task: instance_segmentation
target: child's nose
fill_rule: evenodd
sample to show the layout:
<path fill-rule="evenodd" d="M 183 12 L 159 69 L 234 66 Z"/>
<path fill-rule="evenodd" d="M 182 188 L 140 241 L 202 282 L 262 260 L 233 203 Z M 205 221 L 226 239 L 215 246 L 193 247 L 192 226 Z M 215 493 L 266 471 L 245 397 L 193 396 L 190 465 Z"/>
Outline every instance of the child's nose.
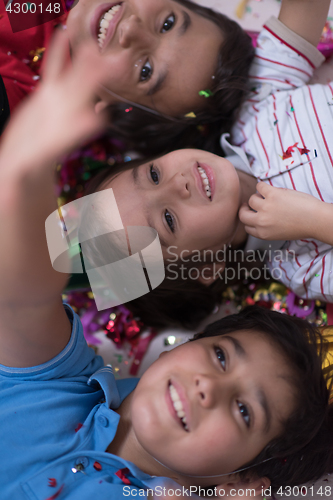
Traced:
<path fill-rule="evenodd" d="M 168 186 L 171 192 L 170 194 L 175 194 L 183 199 L 186 199 L 190 197 L 189 183 L 188 182 L 184 175 L 180 173 L 176 173 L 170 180 L 168 184 Z"/>
<path fill-rule="evenodd" d="M 119 42 L 120 46 L 124 48 L 128 48 L 135 44 L 142 49 L 147 47 L 152 48 L 153 42 L 153 36 L 149 29 L 144 26 L 140 18 L 136 15 L 132 15 L 123 21 L 122 21 L 119 27 Z"/>
<path fill-rule="evenodd" d="M 218 395 L 219 393 L 219 386 L 217 378 L 209 375 L 200 374 L 195 377 L 195 388 L 197 397 L 201 406 L 207 409 L 214 407 L 217 403 L 219 399 Z"/>

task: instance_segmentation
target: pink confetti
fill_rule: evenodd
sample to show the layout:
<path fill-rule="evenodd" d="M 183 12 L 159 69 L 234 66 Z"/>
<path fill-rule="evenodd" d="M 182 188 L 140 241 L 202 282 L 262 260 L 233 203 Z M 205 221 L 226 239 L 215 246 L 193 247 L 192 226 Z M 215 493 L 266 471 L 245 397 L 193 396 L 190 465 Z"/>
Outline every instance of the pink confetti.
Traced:
<path fill-rule="evenodd" d="M 50 478 L 48 479 L 49 483 L 48 486 L 51 487 L 55 487 L 57 486 L 57 482 L 55 478 Z"/>

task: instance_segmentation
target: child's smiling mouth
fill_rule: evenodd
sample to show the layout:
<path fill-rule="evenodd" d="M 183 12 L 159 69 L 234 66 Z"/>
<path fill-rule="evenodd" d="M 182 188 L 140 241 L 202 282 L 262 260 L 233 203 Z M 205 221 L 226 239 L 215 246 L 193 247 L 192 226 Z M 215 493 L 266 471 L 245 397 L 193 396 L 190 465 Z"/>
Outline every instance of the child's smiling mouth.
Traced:
<path fill-rule="evenodd" d="M 184 409 L 183 404 L 176 389 L 170 381 L 169 388 L 169 392 L 173 407 L 184 428 L 188 433 L 189 432 L 189 428 L 188 430 L 186 415 Z"/>
<path fill-rule="evenodd" d="M 202 180 L 203 189 L 206 191 L 206 194 L 209 199 L 211 199 L 211 189 L 208 177 L 204 169 L 199 165 L 197 167 Z"/>
<path fill-rule="evenodd" d="M 99 47 L 102 50 L 112 38 L 116 30 L 117 25 L 121 17 L 123 9 L 122 8 L 122 2 L 107 5 L 103 4 L 96 12 L 93 18 L 92 25 L 92 29 L 97 39 Z"/>

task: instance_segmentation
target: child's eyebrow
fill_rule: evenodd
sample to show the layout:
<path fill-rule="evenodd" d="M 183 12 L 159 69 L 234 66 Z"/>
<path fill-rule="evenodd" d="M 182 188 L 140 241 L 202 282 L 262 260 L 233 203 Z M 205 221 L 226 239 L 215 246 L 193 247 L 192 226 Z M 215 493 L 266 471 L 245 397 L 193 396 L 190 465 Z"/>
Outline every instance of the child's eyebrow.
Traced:
<path fill-rule="evenodd" d="M 243 358 L 247 358 L 248 356 L 243 346 L 239 341 L 239 340 L 234 338 L 234 337 L 227 335 L 222 335 L 221 338 L 230 341 L 233 345 L 236 353 L 239 357 Z"/>
<path fill-rule="evenodd" d="M 265 392 L 260 388 L 259 388 L 257 392 L 257 396 L 260 404 L 264 411 L 265 417 L 265 422 L 264 431 L 267 433 L 269 431 L 271 423 L 272 416 Z"/>
<path fill-rule="evenodd" d="M 168 73 L 168 69 L 161 73 L 160 74 L 156 82 L 148 91 L 146 95 L 149 96 L 151 96 L 155 94 L 164 86 Z"/>
<path fill-rule="evenodd" d="M 183 18 L 183 22 L 178 31 L 178 35 L 181 36 L 182 36 L 186 33 L 190 26 L 191 26 L 192 22 L 190 15 L 185 11 L 182 11 Z"/>
<path fill-rule="evenodd" d="M 156 83 L 148 90 L 147 95 L 147 96 L 151 96 L 155 94 L 165 85 L 165 81 L 168 75 L 168 68 L 167 68 L 162 72 L 161 72 L 157 79 Z M 181 25 L 178 30 L 178 36 L 180 37 L 184 35 L 187 31 L 191 25 L 192 23 L 191 17 L 189 15 L 186 11 L 182 11 L 183 21 Z"/>

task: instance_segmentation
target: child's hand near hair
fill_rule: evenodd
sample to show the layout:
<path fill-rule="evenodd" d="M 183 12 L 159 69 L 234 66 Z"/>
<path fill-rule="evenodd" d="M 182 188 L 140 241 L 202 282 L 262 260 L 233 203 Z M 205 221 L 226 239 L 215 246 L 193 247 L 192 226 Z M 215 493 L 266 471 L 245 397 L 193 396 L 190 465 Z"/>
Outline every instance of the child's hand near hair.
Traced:
<path fill-rule="evenodd" d="M 273 187 L 263 182 L 257 183 L 257 193 L 251 196 L 247 205 L 243 205 L 240 209 L 239 214 L 239 218 L 244 225 L 247 233 L 258 238 L 266 240 L 292 240 L 310 238 L 314 238 L 328 244 L 333 245 L 333 204 L 325 203 L 310 195 L 289 189 Z"/>
<path fill-rule="evenodd" d="M 52 162 L 101 130 L 103 123 L 103 117 L 94 113 L 94 95 L 99 83 L 103 81 L 106 71 L 96 48 L 90 45 L 85 45 L 78 53 L 73 65 L 68 60 L 68 40 L 66 34 L 63 32 L 56 35 L 49 50 L 41 84 L 35 93 L 24 102 L 10 121 L 1 141 L 0 159 L 2 163 L 2 170 L 9 160 L 11 165 L 7 165 L 11 170 L 15 167 L 22 169 L 24 164 L 26 168 L 35 168 Z"/>

